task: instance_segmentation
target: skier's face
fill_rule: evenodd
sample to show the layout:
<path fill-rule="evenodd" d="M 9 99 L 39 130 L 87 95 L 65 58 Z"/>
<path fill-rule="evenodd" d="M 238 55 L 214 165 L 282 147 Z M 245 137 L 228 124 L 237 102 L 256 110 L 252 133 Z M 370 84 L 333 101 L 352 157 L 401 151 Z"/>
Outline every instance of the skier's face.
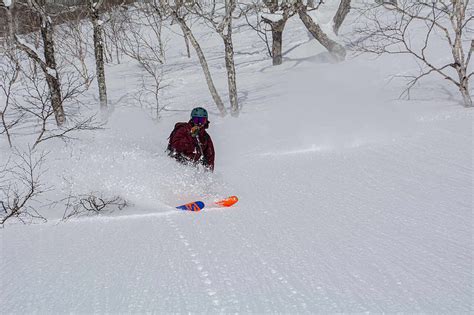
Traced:
<path fill-rule="evenodd" d="M 195 125 L 199 125 L 204 126 L 207 122 L 207 118 L 205 117 L 193 117 L 193 124 Z"/>

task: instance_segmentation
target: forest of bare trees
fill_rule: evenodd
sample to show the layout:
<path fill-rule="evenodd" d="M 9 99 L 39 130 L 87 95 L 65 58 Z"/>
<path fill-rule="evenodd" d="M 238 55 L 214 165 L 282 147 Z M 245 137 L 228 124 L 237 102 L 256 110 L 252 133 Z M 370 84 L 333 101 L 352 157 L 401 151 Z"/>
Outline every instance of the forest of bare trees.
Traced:
<path fill-rule="evenodd" d="M 310 35 L 327 50 L 333 62 L 343 62 L 351 52 L 377 54 L 398 54 L 411 55 L 420 65 L 420 72 L 408 78 L 408 84 L 404 95 L 409 95 L 412 87 L 428 75 L 435 75 L 456 87 L 465 107 L 473 107 L 469 83 L 474 73 L 470 64 L 474 50 L 473 31 L 473 12 L 468 0 L 432 1 L 361 1 L 340 0 L 332 20 L 332 30 L 319 24 L 314 15 L 326 4 L 322 1 L 284 0 L 241 1 L 235 0 L 177 1 L 153 0 L 135 2 L 131 1 L 89 0 L 85 1 L 3 0 L 0 12 L 1 55 L 0 60 L 0 136 L 5 137 L 11 150 L 16 150 L 16 139 L 26 134 L 31 137 L 30 149 L 25 153 L 15 153 L 22 162 L 11 168 L 9 163 L 0 170 L 0 179 L 13 171 L 18 177 L 18 184 L 0 182 L 1 204 L 0 224 L 13 217 L 38 216 L 28 205 L 41 191 L 39 168 L 46 155 L 33 152 L 49 139 L 71 140 L 78 131 L 103 129 L 105 116 L 83 116 L 80 109 L 85 105 L 81 97 L 94 87 L 96 104 L 86 104 L 106 113 L 110 110 L 111 101 L 107 91 L 107 65 L 119 64 L 125 57 L 137 61 L 143 72 L 143 85 L 136 98 L 158 120 L 164 107 L 160 102 L 167 61 L 166 44 L 162 38 L 163 27 L 177 25 L 175 36 L 182 37 L 183 49 L 187 56 L 196 55 L 215 108 L 223 116 L 229 114 L 237 118 L 244 104 L 239 96 L 239 66 L 234 59 L 234 36 L 237 25 L 251 29 L 268 55 L 269 62 L 276 66 L 284 64 L 285 28 L 291 19 L 299 20 L 305 27 L 304 36 Z M 206 51 L 194 31 L 199 22 L 222 40 L 222 63 L 225 67 L 225 78 L 215 76 L 210 69 Z M 432 39 L 441 37 L 450 55 L 441 63 L 431 59 Z M 123 203 L 114 197 L 108 201 L 91 196 L 82 198 L 73 198 L 95 209 L 103 209 L 96 204 Z M 352 15 L 358 22 L 356 32 L 349 35 L 351 46 L 341 32 L 346 18 Z M 227 91 L 220 91 L 215 84 L 215 80 L 226 81 Z M 423 40 L 414 44 L 415 32 Z M 79 203 L 71 207 L 78 211 L 80 207 Z M 87 60 L 94 60 L 93 68 Z"/>
<path fill-rule="evenodd" d="M 435 75 L 456 86 L 462 98 L 462 104 L 466 107 L 473 107 L 472 96 L 469 91 L 469 81 L 474 73 L 469 67 L 474 48 L 474 11 L 473 6 L 469 4 L 469 0 L 435 1 L 430 2 L 401 0 L 397 1 L 385 1 L 376 6 L 370 5 L 362 6 L 359 10 L 364 18 L 364 23 L 355 30 L 362 36 L 356 45 L 356 50 L 365 53 L 377 54 L 410 55 L 420 66 L 419 73 L 408 76 L 408 85 L 403 94 L 409 96 L 411 88 L 427 75 Z M 442 61 L 433 58 L 431 52 L 437 49 L 443 49 L 446 53 L 446 59 Z M 436 48 L 433 43 L 441 36 L 444 46 Z"/>

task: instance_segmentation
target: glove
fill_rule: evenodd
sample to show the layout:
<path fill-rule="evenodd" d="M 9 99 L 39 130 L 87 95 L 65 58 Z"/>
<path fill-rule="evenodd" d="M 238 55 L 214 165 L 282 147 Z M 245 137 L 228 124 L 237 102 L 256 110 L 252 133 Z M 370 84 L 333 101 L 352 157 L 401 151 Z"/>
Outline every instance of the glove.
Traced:
<path fill-rule="evenodd" d="M 198 126 L 193 126 L 191 129 L 190 134 L 191 132 L 191 136 L 196 138 L 197 137 L 198 137 L 200 131 L 200 127 Z"/>

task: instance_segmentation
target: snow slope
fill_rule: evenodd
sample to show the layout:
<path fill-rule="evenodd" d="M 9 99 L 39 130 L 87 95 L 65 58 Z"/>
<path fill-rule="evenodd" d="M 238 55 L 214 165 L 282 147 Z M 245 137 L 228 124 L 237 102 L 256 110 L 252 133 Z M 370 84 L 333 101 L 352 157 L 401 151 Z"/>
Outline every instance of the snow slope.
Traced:
<path fill-rule="evenodd" d="M 184 57 L 178 40 L 171 51 L 169 85 L 164 91 L 164 101 L 170 109 L 159 123 L 152 122 L 145 113 L 130 106 L 131 98 L 119 103 L 104 132 L 84 133 L 79 142 L 51 155 L 58 168 L 49 170 L 48 181 L 57 189 L 56 193 L 99 191 L 122 196 L 134 205 L 109 215 L 59 222 L 63 208 L 43 209 L 50 219 L 47 224 L 11 225 L 1 230 L 0 298 L 3 313 L 235 312 L 252 313 L 271 312 L 413 312 L 472 313 L 473 193 L 473 112 L 463 108 L 453 99 L 447 99 L 435 79 L 418 89 L 415 101 L 396 100 L 404 82 L 386 80 L 395 71 L 409 71 L 414 65 L 387 57 L 374 60 L 364 57 L 332 65 L 316 42 L 302 39 L 303 25 L 291 21 L 286 38 L 289 51 L 282 66 L 272 67 L 252 33 L 245 31 L 236 33 L 238 82 L 243 110 L 239 119 L 217 117 L 197 62 Z M 174 122 L 186 120 L 193 105 L 210 104 L 211 130 L 217 152 L 216 174 L 206 175 L 171 162 L 163 152 Z M 139 69 L 132 62 L 108 68 L 108 78 L 114 78 L 108 93 L 116 100 L 139 85 Z M 203 197 L 207 200 L 233 194 L 240 196 L 240 202 L 231 209 L 209 209 L 199 213 L 174 211 L 174 204 Z M 206 49 L 219 91 L 226 92 L 220 42 L 201 31 L 200 37 Z"/>

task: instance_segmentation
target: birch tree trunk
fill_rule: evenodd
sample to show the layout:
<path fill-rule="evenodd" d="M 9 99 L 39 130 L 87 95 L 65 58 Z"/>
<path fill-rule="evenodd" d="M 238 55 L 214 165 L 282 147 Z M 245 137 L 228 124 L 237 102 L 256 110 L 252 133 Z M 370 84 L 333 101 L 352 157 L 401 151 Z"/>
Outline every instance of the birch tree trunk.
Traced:
<path fill-rule="evenodd" d="M 465 75 L 461 80 L 460 91 L 462 95 L 465 107 L 472 107 L 474 106 L 473 103 L 472 98 L 469 91 L 469 81 L 467 77 Z"/>
<path fill-rule="evenodd" d="M 231 29 L 232 27 L 230 23 L 228 26 L 228 31 L 227 35 L 223 37 L 224 41 L 225 49 L 225 61 L 227 73 L 228 81 L 228 85 L 229 95 L 231 107 L 231 115 L 236 118 L 239 114 L 239 109 L 237 92 L 236 75 L 234 59 L 234 52 L 232 39 L 231 34 L 232 30 Z"/>
<path fill-rule="evenodd" d="M 282 64 L 282 55 L 283 33 L 284 29 L 287 21 L 291 15 L 290 10 L 292 6 L 288 5 L 285 1 L 280 6 L 278 0 L 269 0 L 264 2 L 266 7 L 267 7 L 271 14 L 275 14 L 278 11 L 283 11 L 282 18 L 276 21 L 269 19 L 262 15 L 262 20 L 271 27 L 272 35 L 272 65 L 278 65 Z"/>
<path fill-rule="evenodd" d="M 467 73 L 468 65 L 474 49 L 474 40 L 471 40 L 471 44 L 470 49 L 468 55 L 468 59 L 465 58 L 464 52 L 462 46 L 461 36 L 461 32 L 457 32 L 453 49 L 453 55 L 455 62 L 453 66 L 458 74 L 459 80 L 459 89 L 463 99 L 464 107 L 473 107 L 473 103 L 469 88 L 469 74 Z"/>
<path fill-rule="evenodd" d="M 94 0 L 88 0 L 88 5 L 92 23 L 93 25 L 93 35 L 94 47 L 96 66 L 96 72 L 99 92 L 100 106 L 101 110 L 105 111 L 107 108 L 107 93 L 105 73 L 104 58 L 103 31 L 102 21 L 100 19 L 99 9 L 103 3 L 103 0 L 96 1 Z"/>
<path fill-rule="evenodd" d="M 15 38 L 18 47 L 23 51 L 40 66 L 45 75 L 50 95 L 51 105 L 54 112 L 56 122 L 58 126 L 62 126 L 66 120 L 62 102 L 61 87 L 55 56 L 53 33 L 53 27 L 51 19 L 46 12 L 44 2 L 44 0 L 28 0 L 28 4 L 40 17 L 40 23 L 41 36 L 43 41 L 44 55 L 44 61 L 38 56 L 36 52 L 24 44 L 16 37 Z"/>
<path fill-rule="evenodd" d="M 61 87 L 60 81 L 59 74 L 57 70 L 57 65 L 55 56 L 55 52 L 53 36 L 53 26 L 51 20 L 49 16 L 44 20 L 42 20 L 42 24 L 41 31 L 44 47 L 44 52 L 45 62 L 47 67 L 46 72 L 46 77 L 50 91 L 51 95 L 51 102 L 54 112 L 57 125 L 59 126 L 63 125 L 66 120 L 62 102 Z"/>
<path fill-rule="evenodd" d="M 61 87 L 55 56 L 53 36 L 52 25 L 50 21 L 46 23 L 46 27 L 42 27 L 41 30 L 44 46 L 44 53 L 46 65 L 47 66 L 46 73 L 47 73 L 46 77 L 50 91 L 51 95 L 51 103 L 55 114 L 55 118 L 58 126 L 62 126 L 65 121 L 65 115 L 62 103 Z"/>
<path fill-rule="evenodd" d="M 283 36 L 283 32 L 286 22 L 286 20 L 280 20 L 282 21 L 275 22 L 271 24 L 272 32 L 272 53 L 273 65 L 281 65 L 282 63 L 282 52 Z"/>
<path fill-rule="evenodd" d="M 14 34 L 16 33 L 15 24 L 14 24 L 11 10 L 12 10 L 14 2 L 12 1 L 11 5 L 6 9 L 7 21 L 7 42 L 8 50 L 9 48 L 10 50 L 14 43 Z"/>
<path fill-rule="evenodd" d="M 188 59 L 189 58 L 191 58 L 189 43 L 189 41 L 185 33 L 183 33 L 184 40 L 187 54 Z"/>
<path fill-rule="evenodd" d="M 348 13 L 350 12 L 351 6 L 351 0 L 341 0 L 340 4 L 336 13 L 333 19 L 333 29 L 335 34 L 338 35 L 339 30 Z"/>
<path fill-rule="evenodd" d="M 467 58 L 462 45 L 462 36 L 467 24 L 466 19 L 466 12 L 469 0 L 458 0 L 453 2 L 454 9 L 451 18 L 451 23 L 455 33 L 454 43 L 452 46 L 452 54 L 455 62 L 453 66 L 458 74 L 459 80 L 459 89 L 462 96 L 465 107 L 473 107 L 473 103 L 469 88 L 469 76 L 474 74 L 474 72 L 470 74 L 467 73 L 470 60 L 472 56 L 474 48 L 474 40 L 471 39 L 470 47 L 467 53 Z M 472 15 L 469 19 L 473 19 Z"/>
<path fill-rule="evenodd" d="M 319 42 L 339 61 L 343 61 L 346 55 L 346 51 L 344 47 L 335 41 L 329 38 L 323 31 L 319 25 L 314 22 L 307 12 L 307 6 L 303 5 L 301 0 L 297 0 L 296 7 L 299 16 L 301 20 L 308 30 L 313 36 Z"/>
<path fill-rule="evenodd" d="M 195 50 L 199 60 L 204 73 L 209 90 L 214 101 L 216 105 L 222 116 L 226 116 L 227 112 L 214 84 L 212 78 L 205 56 L 198 42 L 194 36 L 191 30 L 187 25 L 184 19 L 178 15 L 176 11 L 172 9 L 172 13 L 174 18 L 179 24 L 183 32 L 188 39 Z"/>
<path fill-rule="evenodd" d="M 225 51 L 225 61 L 227 73 L 229 97 L 231 106 L 231 115 L 236 118 L 239 114 L 239 110 L 237 90 L 236 77 L 235 65 L 234 58 L 234 52 L 232 36 L 232 23 L 233 17 L 232 15 L 236 7 L 236 3 L 235 0 L 226 0 L 226 13 L 224 18 L 218 28 L 218 31 L 223 39 L 224 43 Z"/>

